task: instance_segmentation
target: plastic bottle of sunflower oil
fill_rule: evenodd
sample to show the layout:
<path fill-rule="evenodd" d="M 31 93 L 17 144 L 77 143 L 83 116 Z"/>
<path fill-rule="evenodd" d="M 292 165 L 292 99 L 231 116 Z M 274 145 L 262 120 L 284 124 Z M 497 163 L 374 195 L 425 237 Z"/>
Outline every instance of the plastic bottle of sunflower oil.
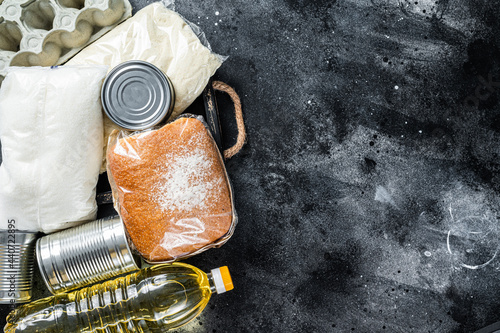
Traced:
<path fill-rule="evenodd" d="M 189 322 L 202 312 L 214 292 L 218 294 L 234 289 L 227 266 L 214 269 L 207 274 L 195 267 L 184 263 L 173 263 L 153 266 L 129 275 L 79 290 L 75 292 L 59 294 L 21 306 L 9 314 L 5 328 L 5 333 L 24 332 L 64 333 L 79 332 L 119 333 L 132 332 L 162 332 L 176 328 Z"/>

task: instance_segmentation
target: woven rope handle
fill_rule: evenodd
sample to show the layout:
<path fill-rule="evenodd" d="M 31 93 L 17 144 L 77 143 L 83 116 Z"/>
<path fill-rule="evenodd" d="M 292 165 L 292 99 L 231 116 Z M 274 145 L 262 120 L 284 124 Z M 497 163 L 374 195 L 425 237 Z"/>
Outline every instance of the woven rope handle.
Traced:
<path fill-rule="evenodd" d="M 239 152 L 245 143 L 246 137 L 246 131 L 244 123 L 243 118 L 242 108 L 240 99 L 238 95 L 232 87 L 223 82 L 219 81 L 213 81 L 213 89 L 224 92 L 228 94 L 233 102 L 235 110 L 235 116 L 237 125 L 238 133 L 237 139 L 235 144 L 231 147 L 225 150 L 224 151 L 224 158 L 229 159 L 233 156 Z"/>

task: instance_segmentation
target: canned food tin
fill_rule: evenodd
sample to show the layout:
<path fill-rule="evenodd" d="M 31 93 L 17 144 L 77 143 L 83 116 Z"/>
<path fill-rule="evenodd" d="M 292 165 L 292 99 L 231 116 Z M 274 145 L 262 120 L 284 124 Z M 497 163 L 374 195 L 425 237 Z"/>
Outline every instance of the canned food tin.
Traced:
<path fill-rule="evenodd" d="M 10 229 L 0 231 L 0 304 L 24 303 L 31 301 L 32 291 L 32 278 L 34 266 L 34 253 L 35 249 L 36 233 L 19 231 Z"/>
<path fill-rule="evenodd" d="M 108 75 L 104 81 L 101 92 L 101 98 L 103 107 L 106 114 L 113 122 L 122 127 L 131 130 L 140 130 L 150 128 L 158 124 L 163 120 L 168 118 L 172 112 L 175 98 L 173 86 L 167 76 L 157 67 L 147 62 L 134 60 L 122 63 L 114 68 Z"/>
<path fill-rule="evenodd" d="M 54 294 L 71 290 L 91 284 L 139 269 L 138 265 L 139 259 L 134 256 L 130 250 L 124 226 L 120 218 L 116 216 L 111 218 L 98 220 L 40 238 L 36 244 L 36 255 L 41 274 L 49 290 Z"/>

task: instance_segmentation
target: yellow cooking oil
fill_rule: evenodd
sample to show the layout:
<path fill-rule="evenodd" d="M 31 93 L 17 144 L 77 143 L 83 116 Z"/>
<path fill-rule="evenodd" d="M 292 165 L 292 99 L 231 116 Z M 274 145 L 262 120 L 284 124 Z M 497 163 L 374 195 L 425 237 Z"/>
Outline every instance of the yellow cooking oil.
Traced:
<path fill-rule="evenodd" d="M 191 321 L 203 311 L 213 293 L 220 293 L 231 290 L 234 286 L 226 266 L 214 269 L 208 274 L 193 266 L 182 263 L 172 263 L 153 266 L 119 278 L 69 293 L 62 293 L 21 306 L 10 313 L 4 331 L 6 333 L 22 332 L 31 333 L 39 332 L 50 333 L 90 332 L 109 333 L 144 332 L 162 332 L 179 327 Z"/>

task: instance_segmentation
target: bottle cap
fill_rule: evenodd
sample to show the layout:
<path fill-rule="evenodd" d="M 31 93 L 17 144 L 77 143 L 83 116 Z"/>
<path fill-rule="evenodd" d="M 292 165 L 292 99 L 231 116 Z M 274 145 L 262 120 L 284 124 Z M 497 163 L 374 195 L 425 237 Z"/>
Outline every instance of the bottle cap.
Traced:
<path fill-rule="evenodd" d="M 220 294 L 233 289 L 234 288 L 232 280 L 227 266 L 223 266 L 215 269 L 212 269 L 211 271 L 217 293 Z"/>

